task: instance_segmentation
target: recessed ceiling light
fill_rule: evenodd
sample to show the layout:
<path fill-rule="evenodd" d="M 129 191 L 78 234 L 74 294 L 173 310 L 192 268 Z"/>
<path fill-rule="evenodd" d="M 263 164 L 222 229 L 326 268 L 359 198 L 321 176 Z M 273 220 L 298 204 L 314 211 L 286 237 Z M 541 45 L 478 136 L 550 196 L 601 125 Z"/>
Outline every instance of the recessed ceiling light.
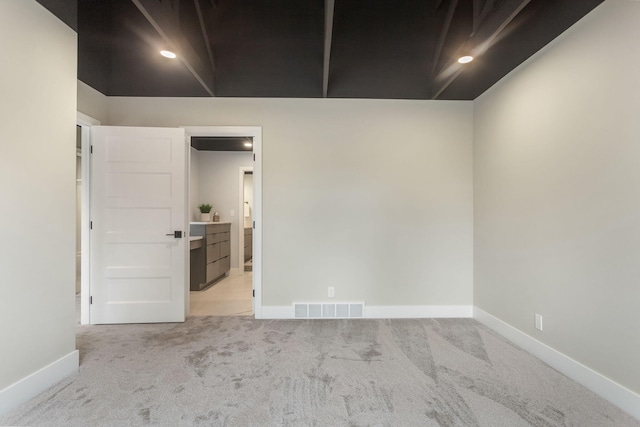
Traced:
<path fill-rule="evenodd" d="M 471 62 L 474 58 L 471 56 L 463 56 L 458 59 L 458 61 L 459 63 L 464 64 Z"/>
<path fill-rule="evenodd" d="M 159 51 L 161 55 L 168 58 L 174 59 L 178 56 L 176 54 L 170 51 L 166 50 Z"/>
<path fill-rule="evenodd" d="M 252 147 L 252 143 L 250 142 L 245 142 L 244 145 L 246 147 Z"/>

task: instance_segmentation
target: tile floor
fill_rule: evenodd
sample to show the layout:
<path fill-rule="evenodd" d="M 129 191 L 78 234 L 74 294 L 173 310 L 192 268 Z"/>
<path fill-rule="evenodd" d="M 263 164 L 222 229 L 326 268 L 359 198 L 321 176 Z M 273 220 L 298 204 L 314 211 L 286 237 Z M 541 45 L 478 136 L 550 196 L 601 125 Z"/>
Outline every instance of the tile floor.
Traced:
<path fill-rule="evenodd" d="M 245 275 L 232 276 L 228 276 L 207 289 L 202 291 L 194 291 L 190 292 L 190 315 L 195 316 L 223 316 L 246 315 L 252 315 L 252 272 L 245 272 Z"/>

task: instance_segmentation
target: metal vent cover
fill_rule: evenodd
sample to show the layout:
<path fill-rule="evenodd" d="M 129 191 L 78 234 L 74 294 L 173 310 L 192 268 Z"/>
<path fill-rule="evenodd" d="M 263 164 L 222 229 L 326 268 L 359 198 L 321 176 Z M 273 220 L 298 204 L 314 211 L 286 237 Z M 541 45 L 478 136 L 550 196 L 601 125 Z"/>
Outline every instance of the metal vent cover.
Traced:
<path fill-rule="evenodd" d="M 350 302 L 328 303 L 303 303 L 297 302 L 293 303 L 294 309 L 294 318 L 317 319 L 346 318 L 364 318 L 364 302 Z"/>

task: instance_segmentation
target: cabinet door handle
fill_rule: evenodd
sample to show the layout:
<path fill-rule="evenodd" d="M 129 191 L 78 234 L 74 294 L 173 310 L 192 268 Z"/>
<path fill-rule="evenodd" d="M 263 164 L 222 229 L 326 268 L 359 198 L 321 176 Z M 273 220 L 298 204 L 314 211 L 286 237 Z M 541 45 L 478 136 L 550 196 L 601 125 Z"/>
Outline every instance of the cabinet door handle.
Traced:
<path fill-rule="evenodd" d="M 166 236 L 173 236 L 175 238 L 182 238 L 182 231 L 175 231 L 172 233 L 166 234 Z"/>

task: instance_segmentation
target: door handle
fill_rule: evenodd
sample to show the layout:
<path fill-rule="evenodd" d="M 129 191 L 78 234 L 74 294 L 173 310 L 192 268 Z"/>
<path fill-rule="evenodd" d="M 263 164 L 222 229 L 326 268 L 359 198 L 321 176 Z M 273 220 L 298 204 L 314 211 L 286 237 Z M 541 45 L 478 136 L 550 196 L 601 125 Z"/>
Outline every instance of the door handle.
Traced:
<path fill-rule="evenodd" d="M 182 231 L 175 231 L 172 233 L 166 234 L 166 236 L 173 236 L 175 238 L 182 238 Z"/>

